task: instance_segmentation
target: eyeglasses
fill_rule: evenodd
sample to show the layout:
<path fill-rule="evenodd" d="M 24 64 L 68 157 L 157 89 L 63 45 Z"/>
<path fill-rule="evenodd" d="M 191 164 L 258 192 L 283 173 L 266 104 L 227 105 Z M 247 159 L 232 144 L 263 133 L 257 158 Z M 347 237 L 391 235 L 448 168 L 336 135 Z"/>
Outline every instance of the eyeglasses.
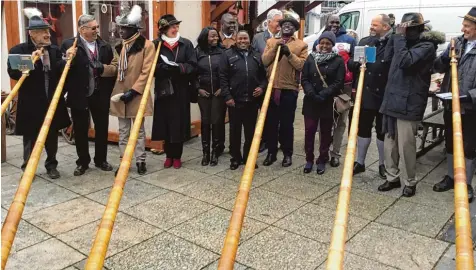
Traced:
<path fill-rule="evenodd" d="M 99 25 L 97 25 L 92 27 L 86 26 L 82 26 L 82 27 L 91 29 L 93 31 L 97 31 L 95 30 L 99 29 Z"/>

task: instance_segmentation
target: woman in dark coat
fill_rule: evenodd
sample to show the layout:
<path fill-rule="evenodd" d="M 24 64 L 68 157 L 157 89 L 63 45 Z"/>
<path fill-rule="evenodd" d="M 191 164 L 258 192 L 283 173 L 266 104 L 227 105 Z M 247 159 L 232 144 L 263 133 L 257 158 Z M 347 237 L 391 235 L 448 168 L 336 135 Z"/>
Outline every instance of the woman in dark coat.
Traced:
<path fill-rule="evenodd" d="M 180 22 L 172 15 L 168 14 L 161 17 L 158 23 L 159 29 L 159 38 L 153 42 L 156 44 L 162 40 L 162 46 L 160 50 L 160 55 L 155 72 L 155 101 L 152 134 L 152 140 L 159 141 L 165 141 L 164 149 L 166 154 L 165 168 L 169 168 L 173 166 L 177 169 L 181 167 L 181 158 L 183 150 L 183 143 L 190 138 L 190 127 L 191 123 L 190 110 L 191 87 L 190 83 L 196 68 L 196 59 L 192 42 L 189 40 L 181 37 L 178 31 Z M 169 63 L 164 63 L 164 58 L 168 59 Z"/>
<path fill-rule="evenodd" d="M 195 82 L 195 87 L 198 93 L 198 103 L 201 114 L 201 133 L 203 153 L 202 166 L 209 165 L 214 166 L 218 164 L 218 157 L 224 152 L 225 132 L 225 126 L 224 121 L 226 112 L 226 108 L 224 99 L 220 94 L 221 92 L 219 78 L 219 63 L 223 50 L 220 37 L 217 30 L 211 27 L 206 27 L 201 32 L 197 40 L 198 44 L 195 50 L 197 61 L 197 76 Z M 213 136 L 211 159 L 210 158 L 210 140 Z"/>
<path fill-rule="evenodd" d="M 315 135 L 319 124 L 320 129 L 320 155 L 316 161 L 318 174 L 323 174 L 325 171 L 325 164 L 329 159 L 329 149 L 332 142 L 333 108 L 333 103 L 334 97 L 344 88 L 345 67 L 343 59 L 336 53 L 332 51 L 336 38 L 333 32 L 327 31 L 322 33 L 318 40 L 318 48 L 309 55 L 304 65 L 302 76 L 302 84 L 305 94 L 302 112 L 304 116 L 305 124 L 305 140 L 306 164 L 304 168 L 304 173 L 311 173 L 314 160 L 314 151 Z"/>

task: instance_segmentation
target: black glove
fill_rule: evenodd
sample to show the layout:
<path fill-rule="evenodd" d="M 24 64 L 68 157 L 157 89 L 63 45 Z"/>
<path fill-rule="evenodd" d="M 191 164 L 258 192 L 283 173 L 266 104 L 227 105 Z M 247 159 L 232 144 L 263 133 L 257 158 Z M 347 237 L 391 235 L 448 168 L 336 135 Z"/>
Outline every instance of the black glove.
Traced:
<path fill-rule="evenodd" d="M 126 104 L 130 102 L 135 96 L 140 95 L 138 92 L 133 89 L 130 89 L 121 96 L 120 99 L 122 101 Z"/>
<path fill-rule="evenodd" d="M 98 75 L 101 75 L 104 71 L 104 65 L 98 60 L 94 60 L 90 62 L 90 66 L 94 69 L 96 69 L 98 73 Z"/>
<path fill-rule="evenodd" d="M 291 53 L 288 46 L 284 44 L 282 44 L 281 47 L 281 55 L 284 55 L 288 57 Z"/>

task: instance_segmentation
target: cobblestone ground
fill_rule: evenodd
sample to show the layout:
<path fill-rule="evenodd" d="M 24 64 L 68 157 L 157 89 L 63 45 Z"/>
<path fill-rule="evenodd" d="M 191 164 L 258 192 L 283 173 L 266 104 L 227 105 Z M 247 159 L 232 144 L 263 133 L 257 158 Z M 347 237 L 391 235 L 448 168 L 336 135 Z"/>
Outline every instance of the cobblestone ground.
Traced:
<path fill-rule="evenodd" d="M 134 165 L 127 182 L 105 263 L 105 269 L 216 269 L 242 170 L 229 171 L 229 154 L 221 157 L 217 167 L 201 167 L 201 139 L 195 138 L 185 144 L 183 169 L 163 169 L 164 156 L 147 154 L 148 174 L 138 176 Z M 400 189 L 385 193 L 377 192 L 377 186 L 383 182 L 378 176 L 378 155 L 374 142 L 370 147 L 366 162 L 367 171 L 354 177 L 350 209 L 350 217 L 344 269 L 455 269 L 455 248 L 453 239 L 445 236 L 453 215 L 453 191 L 438 193 L 432 192 L 432 185 L 441 179 L 446 170 L 443 144 L 418 159 L 418 184 L 416 197 L 402 198 Z M 324 269 L 334 215 L 342 167 L 328 169 L 324 175 L 318 175 L 314 172 L 304 176 L 302 170 L 305 162 L 303 149 L 304 131 L 303 119 L 298 108 L 295 127 L 295 154 L 292 167 L 281 168 L 280 160 L 270 167 L 261 166 L 265 154 L 260 154 L 251 193 L 235 269 Z M 6 269 L 83 269 L 114 179 L 114 173 L 101 171 L 93 167 L 80 177 L 73 176 L 76 156 L 75 148 L 60 140 L 58 157 L 61 179 L 49 180 L 43 166 L 44 154 L 32 187 Z M 8 136 L 7 162 L 2 164 L 1 177 L 1 213 L 3 221 L 17 188 L 21 173 L 22 154 L 21 137 Z M 109 145 L 108 160 L 117 168 L 119 162 L 118 145 Z M 92 142 L 90 151 L 94 154 Z"/>

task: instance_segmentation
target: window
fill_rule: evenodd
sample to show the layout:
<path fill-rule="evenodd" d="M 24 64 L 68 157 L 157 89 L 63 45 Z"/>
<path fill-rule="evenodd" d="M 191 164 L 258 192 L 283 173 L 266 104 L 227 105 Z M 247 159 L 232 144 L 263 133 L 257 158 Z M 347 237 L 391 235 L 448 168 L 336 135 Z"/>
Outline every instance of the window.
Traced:
<path fill-rule="evenodd" d="M 340 15 L 341 26 L 346 27 L 344 28 L 349 29 L 356 30 L 358 26 L 360 16 L 360 12 L 358 11 L 353 11 L 355 12 L 351 12 L 345 13 Z"/>

